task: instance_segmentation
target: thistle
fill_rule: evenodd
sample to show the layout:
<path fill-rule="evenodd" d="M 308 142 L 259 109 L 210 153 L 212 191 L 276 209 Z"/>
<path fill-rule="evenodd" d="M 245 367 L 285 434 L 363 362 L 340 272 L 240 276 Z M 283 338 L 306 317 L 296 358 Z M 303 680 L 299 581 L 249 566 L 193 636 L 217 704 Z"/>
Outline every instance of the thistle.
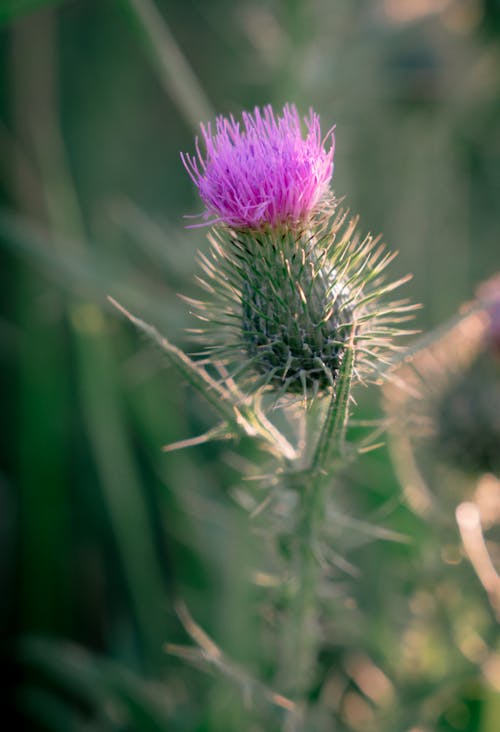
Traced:
<path fill-rule="evenodd" d="M 204 150 L 196 140 L 196 156 L 181 157 L 205 204 L 201 225 L 211 224 L 209 253 L 200 255 L 204 276 L 198 279 L 208 294 L 205 301 L 191 300 L 202 327 L 195 332 L 205 340 L 205 361 L 191 359 L 151 327 L 115 303 L 138 328 L 160 346 L 171 364 L 210 404 L 222 421 L 203 435 L 167 446 L 168 451 L 216 439 L 233 439 L 244 435 L 265 448 L 269 462 L 235 491 L 235 498 L 257 520 L 270 542 L 276 562 L 284 561 L 283 576 L 290 577 L 290 586 L 280 600 L 283 635 L 276 639 L 280 649 L 279 694 L 266 694 L 290 716 L 287 730 L 311 729 L 307 721 L 307 705 L 323 631 L 321 626 L 323 566 L 317 557 L 329 552 L 326 525 L 333 497 L 332 484 L 338 466 L 373 445 L 373 434 L 358 445 L 345 445 L 353 382 L 377 378 L 392 365 L 393 337 L 404 333 L 399 324 L 411 316 L 407 300 L 386 301 L 385 296 L 408 279 L 386 283 L 384 270 L 395 255 L 388 252 L 378 238 L 357 234 L 358 219 L 341 210 L 330 186 L 333 173 L 334 138 L 332 128 L 322 139 L 319 118 L 312 110 L 302 123 L 294 105 L 286 105 L 279 116 L 269 107 L 242 114 L 242 122 L 218 117 L 213 134 L 210 125 L 202 126 Z M 307 404 L 324 395 L 324 409 L 283 411 L 291 430 L 300 421 L 304 429 L 295 446 L 268 418 L 259 395 L 264 388 L 286 407 L 299 394 Z M 263 685 L 245 680 L 245 690 Z M 265 507 L 273 519 L 267 526 Z M 274 517 L 274 501 L 281 507 Z"/>
<path fill-rule="evenodd" d="M 476 301 L 462 309 L 452 327 L 443 335 L 416 352 L 398 372 L 398 378 L 406 384 L 405 392 L 390 386 L 385 388 L 386 408 L 395 426 L 393 437 L 395 449 L 404 442 L 402 450 L 407 454 L 413 441 L 425 463 L 435 461 L 470 478 L 477 478 L 486 473 L 500 474 L 500 275 L 497 274 L 478 288 Z"/>
<path fill-rule="evenodd" d="M 439 457 L 473 475 L 491 472 L 500 476 L 500 275 L 496 275 L 478 289 L 478 298 L 482 306 L 479 316 L 482 328 L 476 330 L 476 345 L 465 368 L 452 374 L 448 365 L 449 380 L 436 402 L 434 413 L 436 440 L 436 451 Z M 450 351 L 448 361 L 454 356 Z"/>
<path fill-rule="evenodd" d="M 285 105 L 281 116 L 275 116 L 270 106 L 242 114 L 242 125 L 233 118 L 218 117 L 214 135 L 210 125 L 201 126 L 205 155 L 196 139 L 196 156 L 182 155 L 182 159 L 206 207 L 202 219 L 214 225 L 209 235 L 210 253 L 200 257 L 205 276 L 199 280 L 210 297 L 205 301 L 191 301 L 205 326 L 196 332 L 208 341 L 207 353 L 230 364 L 250 381 L 254 389 L 270 386 L 278 396 L 301 393 L 306 399 L 333 389 L 348 343 L 357 351 L 355 374 L 361 381 L 375 374 L 393 346 L 392 337 L 401 333 L 393 322 L 405 319 L 409 306 L 405 300 L 380 304 L 380 298 L 407 280 L 384 284 L 383 271 L 394 255 L 387 252 L 379 240 L 369 236 L 363 239 L 356 232 L 357 220 L 340 209 L 330 187 L 333 171 L 334 139 L 332 127 L 322 139 L 319 118 L 311 109 L 305 120 L 305 136 L 296 106 Z"/>

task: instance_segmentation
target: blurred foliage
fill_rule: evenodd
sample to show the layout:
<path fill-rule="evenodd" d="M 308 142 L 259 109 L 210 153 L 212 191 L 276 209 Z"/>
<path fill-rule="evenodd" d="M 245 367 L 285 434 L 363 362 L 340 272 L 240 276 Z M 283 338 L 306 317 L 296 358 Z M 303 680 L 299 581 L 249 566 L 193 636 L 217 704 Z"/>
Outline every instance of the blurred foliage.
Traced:
<path fill-rule="evenodd" d="M 247 705 L 233 666 L 206 674 L 206 663 L 194 651 L 184 659 L 164 653 L 164 643 L 189 645 L 187 630 L 175 612 L 179 599 L 234 664 L 275 689 L 279 664 L 269 638 L 280 629 L 280 590 L 269 586 L 265 548 L 232 494 L 240 474 L 256 457 L 252 444 L 211 443 L 176 453 L 161 453 L 162 445 L 206 432 L 215 417 L 166 366 L 163 358 L 112 313 L 104 298 L 111 293 L 189 351 L 189 312 L 176 293 L 195 294 L 196 250 L 205 246 L 203 230 L 184 231 L 183 215 L 201 208 L 179 158 L 179 150 L 192 150 L 195 121 L 214 110 L 225 114 L 269 102 L 291 102 L 320 111 L 325 128 L 337 123 L 335 190 L 375 233 L 382 230 L 389 246 L 401 250 L 393 274 L 414 273 L 409 295 L 425 304 L 419 325 L 427 330 L 452 315 L 480 281 L 499 268 L 500 118 L 500 12 L 497 0 L 209 0 L 158 1 L 156 7 L 145 0 L 69 0 L 29 13 L 43 2 L 0 0 L 0 50 L 0 283 L 1 289 L 0 354 L 3 371 L 0 509 L 1 624 L 9 676 L 10 713 L 16 714 L 16 726 L 37 730 L 281 730 L 284 711 L 262 699 Z M 453 510 L 473 489 L 437 470 L 429 487 L 438 500 L 445 480 L 441 510 L 422 514 L 405 499 L 386 447 L 365 456 L 342 477 L 337 514 L 330 518 L 331 542 L 336 554 L 317 681 L 313 694 L 319 711 L 314 729 L 398 732 L 497 732 L 500 718 L 500 642 L 495 611 L 463 552 Z M 377 390 L 360 392 L 356 420 L 380 416 Z M 492 524 L 489 541 L 493 558 L 499 558 L 498 525 Z"/>
<path fill-rule="evenodd" d="M 9 22 L 15 19 L 17 16 L 25 14 L 27 12 L 42 8 L 47 5 L 54 4 L 63 0 L 4 0 L 0 9 L 0 22 Z"/>

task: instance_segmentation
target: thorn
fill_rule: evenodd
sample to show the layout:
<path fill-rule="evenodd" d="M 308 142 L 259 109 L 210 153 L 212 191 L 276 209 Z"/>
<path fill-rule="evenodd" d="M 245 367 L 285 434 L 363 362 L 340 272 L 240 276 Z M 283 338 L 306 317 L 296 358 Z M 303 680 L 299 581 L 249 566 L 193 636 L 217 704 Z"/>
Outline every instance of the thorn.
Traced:
<path fill-rule="evenodd" d="M 108 295 L 107 300 L 119 311 L 130 321 L 135 324 L 139 320 L 134 316 L 123 306 L 116 300 L 112 296 Z"/>

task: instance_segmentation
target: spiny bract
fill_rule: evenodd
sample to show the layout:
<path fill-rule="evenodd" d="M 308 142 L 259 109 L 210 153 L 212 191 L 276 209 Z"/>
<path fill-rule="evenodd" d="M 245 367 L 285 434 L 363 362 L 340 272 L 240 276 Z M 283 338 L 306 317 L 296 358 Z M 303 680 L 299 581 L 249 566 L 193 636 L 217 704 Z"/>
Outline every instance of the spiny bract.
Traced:
<path fill-rule="evenodd" d="M 212 357 L 231 363 L 241 374 L 254 375 L 254 386 L 270 385 L 280 394 L 301 392 L 306 398 L 333 388 L 346 347 L 356 348 L 356 376 L 361 380 L 375 376 L 391 351 L 398 348 L 392 344 L 392 338 L 407 332 L 398 329 L 398 323 L 410 317 L 407 312 L 414 308 L 405 300 L 384 302 L 384 296 L 408 278 L 386 284 L 383 276 L 385 268 L 395 255 L 387 252 L 379 240 L 369 236 L 360 241 L 356 233 L 357 220 L 342 212 L 331 219 L 326 219 L 301 232 L 285 230 L 259 234 L 216 228 L 209 233 L 211 247 L 208 255 L 200 255 L 205 277 L 197 278 L 209 295 L 205 302 L 190 300 L 195 307 L 195 313 L 206 325 L 196 333 L 202 336 Z"/>
<path fill-rule="evenodd" d="M 349 293 L 337 283 L 334 271 L 318 260 L 314 242 L 303 236 L 298 238 L 286 232 L 274 242 L 265 237 L 254 239 L 241 236 L 233 245 L 251 256 L 254 266 L 246 268 L 241 285 L 242 328 L 241 332 L 246 352 L 255 370 L 266 376 L 268 382 L 292 392 L 316 391 L 333 385 L 342 359 L 344 345 L 352 320 L 352 309 L 349 304 Z"/>

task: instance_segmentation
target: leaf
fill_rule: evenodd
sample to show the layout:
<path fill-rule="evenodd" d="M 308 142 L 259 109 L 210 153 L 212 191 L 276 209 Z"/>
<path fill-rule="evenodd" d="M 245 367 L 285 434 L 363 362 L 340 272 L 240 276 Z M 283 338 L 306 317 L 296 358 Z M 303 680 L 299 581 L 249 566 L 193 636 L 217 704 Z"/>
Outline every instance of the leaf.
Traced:
<path fill-rule="evenodd" d="M 236 438 L 236 434 L 229 432 L 229 427 L 226 421 L 209 430 L 205 433 L 196 437 L 186 439 L 163 446 L 162 449 L 165 452 L 170 452 L 195 446 L 211 441 L 232 439 Z"/>
<path fill-rule="evenodd" d="M 286 439 L 265 416 L 256 403 L 248 400 L 234 387 L 228 390 L 218 382 L 201 366 L 188 357 L 182 350 L 172 344 L 153 327 L 133 315 L 111 297 L 107 297 L 109 301 L 131 322 L 150 339 L 159 346 L 170 362 L 182 375 L 187 381 L 219 414 L 227 424 L 230 432 L 235 431 L 253 438 L 260 438 L 271 448 L 276 455 L 292 460 L 296 458 L 296 452 Z"/>
<path fill-rule="evenodd" d="M 252 676 L 244 669 L 227 657 L 217 645 L 195 621 L 184 603 L 180 602 L 177 606 L 177 613 L 182 624 L 195 645 L 191 646 L 182 646 L 166 643 L 165 651 L 195 665 L 209 664 L 215 668 L 240 688 L 244 698 L 257 701 L 260 699 L 277 707 L 294 716 L 297 712 L 296 706 L 293 701 Z"/>
<path fill-rule="evenodd" d="M 46 6 L 61 4 L 63 0 L 2 0 L 0 7 L 0 24 L 9 22 L 24 14 L 39 10 Z"/>

